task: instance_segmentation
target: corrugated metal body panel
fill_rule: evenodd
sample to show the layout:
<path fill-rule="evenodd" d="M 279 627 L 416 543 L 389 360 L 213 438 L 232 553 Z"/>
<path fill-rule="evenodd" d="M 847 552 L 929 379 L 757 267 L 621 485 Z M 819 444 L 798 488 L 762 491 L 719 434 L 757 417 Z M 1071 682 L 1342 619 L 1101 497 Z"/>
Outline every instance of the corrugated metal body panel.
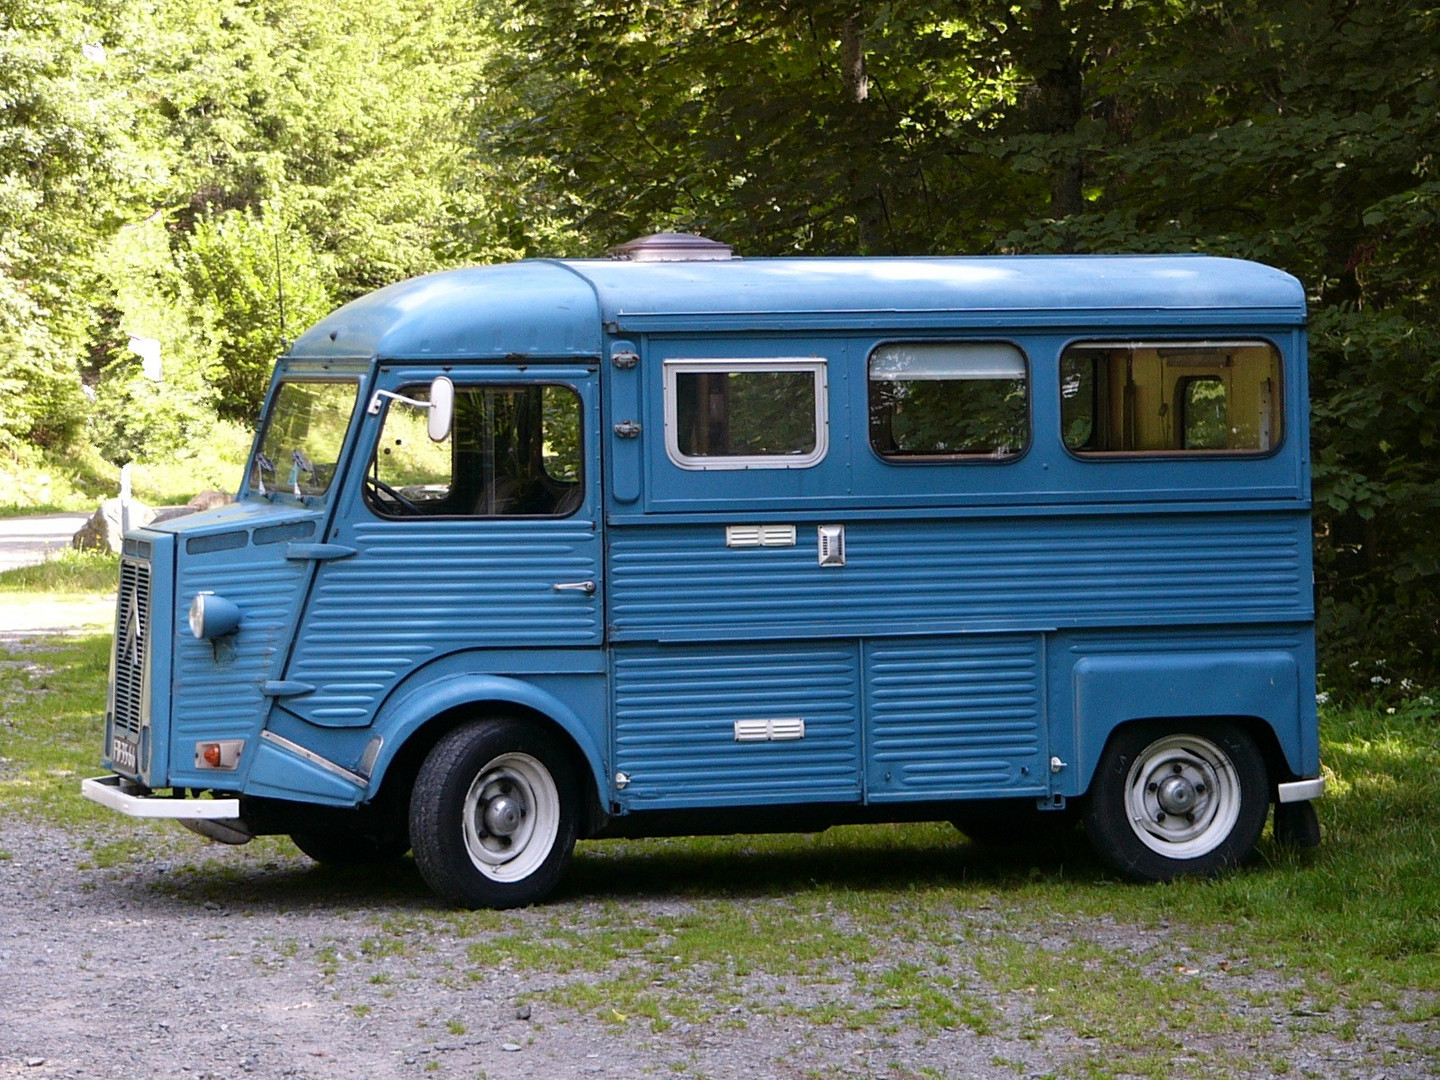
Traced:
<path fill-rule="evenodd" d="M 175 602 L 175 669 L 173 675 L 173 776 L 180 776 L 192 770 L 194 742 L 199 739 L 248 738 L 250 751 L 268 714 L 272 700 L 261 693 L 262 682 L 275 677 L 279 659 L 276 653 L 284 648 L 299 607 L 311 564 L 284 559 L 284 545 L 263 545 L 201 554 L 187 553 L 179 561 L 179 579 Z M 241 607 L 241 631 L 218 641 L 197 640 L 187 626 L 189 605 L 198 591 L 209 590 Z M 215 782 L 215 773 L 205 773 L 207 785 Z M 250 760 L 242 760 L 242 771 Z"/>
<path fill-rule="evenodd" d="M 370 722 L 379 703 L 401 677 L 429 658 L 463 648 L 596 645 L 600 643 L 602 622 L 598 597 L 576 591 L 556 592 L 554 584 L 599 578 L 599 545 L 592 522 L 577 521 L 356 522 L 346 541 L 361 549 L 358 556 L 326 562 L 320 569 L 287 679 L 315 685 L 316 692 L 288 700 L 286 706 L 313 723 L 328 726 L 362 726 Z"/>
<path fill-rule="evenodd" d="M 866 738 L 867 790 L 871 799 L 905 795 L 934 798 L 985 792 L 1017 795 L 1045 791 L 1046 771 L 1042 719 L 1042 646 L 1039 637 L 983 635 L 964 639 L 902 641 L 878 644 L 866 649 Z"/>
<path fill-rule="evenodd" d="M 618 796 L 632 809 L 814 801 L 854 801 L 860 798 L 858 654 L 854 645 L 836 644 L 723 649 L 690 648 L 625 650 L 617 652 L 614 671 L 616 767 L 630 779 Z M 757 721 L 787 721 L 769 727 L 791 735 L 803 720 L 803 737 L 750 741 L 742 734 Z"/>
<path fill-rule="evenodd" d="M 1309 617 L 1312 605 L 1308 557 L 1308 520 L 1301 514 L 1199 514 L 1133 515 L 1046 518 L 847 521 L 847 566 L 820 568 L 814 527 L 800 530 L 804 540 L 795 548 L 727 548 L 723 524 L 609 529 L 612 626 L 617 639 L 791 635 L 817 629 L 858 636 L 982 629 L 1041 629 L 1061 626 L 1282 621 Z"/>

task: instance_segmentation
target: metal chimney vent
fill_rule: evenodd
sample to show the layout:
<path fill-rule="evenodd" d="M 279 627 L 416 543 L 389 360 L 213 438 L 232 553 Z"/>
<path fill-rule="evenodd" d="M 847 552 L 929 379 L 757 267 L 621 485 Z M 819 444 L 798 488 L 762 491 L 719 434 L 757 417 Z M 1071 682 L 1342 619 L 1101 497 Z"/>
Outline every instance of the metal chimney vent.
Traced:
<path fill-rule="evenodd" d="M 694 261 L 723 261 L 735 258 L 732 247 L 723 243 L 687 233 L 658 233 L 632 240 L 609 250 L 610 257 L 617 260 L 640 262 Z"/>

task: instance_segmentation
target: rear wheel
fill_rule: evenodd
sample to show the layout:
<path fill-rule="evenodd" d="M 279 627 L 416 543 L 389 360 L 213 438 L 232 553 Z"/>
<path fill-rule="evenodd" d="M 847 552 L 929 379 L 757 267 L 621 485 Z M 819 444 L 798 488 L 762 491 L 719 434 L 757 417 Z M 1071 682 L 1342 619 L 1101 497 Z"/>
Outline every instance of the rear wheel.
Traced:
<path fill-rule="evenodd" d="M 1138 880 L 1169 880 L 1180 876 L 1212 874 L 1242 861 L 1254 850 L 1269 810 L 1266 772 L 1256 742 L 1241 727 L 1221 720 L 1138 724 L 1116 732 L 1105 750 L 1093 781 L 1085 813 L 1085 830 L 1098 854 L 1120 872 Z"/>
<path fill-rule="evenodd" d="M 510 718 L 493 718 L 466 724 L 443 737 L 429 753 L 418 774 L 410 804 L 410 832 L 417 866 L 429 886 L 443 899 L 463 907 L 511 908 L 542 900 L 556 885 L 571 855 L 577 832 L 578 786 L 569 756 L 553 737 L 533 724 Z"/>

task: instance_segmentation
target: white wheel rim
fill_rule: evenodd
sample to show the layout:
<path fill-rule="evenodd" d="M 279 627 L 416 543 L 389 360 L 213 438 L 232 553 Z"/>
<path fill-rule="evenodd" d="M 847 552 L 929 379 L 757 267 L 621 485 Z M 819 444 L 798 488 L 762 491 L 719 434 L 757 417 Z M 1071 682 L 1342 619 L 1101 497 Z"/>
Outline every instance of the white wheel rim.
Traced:
<path fill-rule="evenodd" d="M 467 792 L 463 808 L 463 832 L 467 851 L 474 866 L 487 877 L 498 882 L 521 881 L 540 868 L 552 849 L 559 830 L 560 802 L 557 788 L 548 770 L 535 758 L 518 752 L 497 756 L 480 771 Z"/>
<path fill-rule="evenodd" d="M 1195 859 L 1212 851 L 1228 838 L 1240 814 L 1240 781 L 1231 759 L 1215 744 L 1196 735 L 1171 735 L 1150 744 L 1134 760 L 1125 782 L 1126 815 L 1137 838 L 1154 852 L 1173 859 Z"/>

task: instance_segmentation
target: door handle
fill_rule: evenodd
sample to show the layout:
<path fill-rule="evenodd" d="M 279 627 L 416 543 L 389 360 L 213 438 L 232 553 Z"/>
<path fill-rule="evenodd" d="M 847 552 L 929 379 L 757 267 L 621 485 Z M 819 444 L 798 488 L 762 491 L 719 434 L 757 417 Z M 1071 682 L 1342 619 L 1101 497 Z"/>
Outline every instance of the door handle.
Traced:
<path fill-rule="evenodd" d="M 553 586 L 555 591 L 576 591 L 585 593 L 587 595 L 593 595 L 597 590 L 597 584 L 593 579 L 579 582 L 557 583 Z"/>

